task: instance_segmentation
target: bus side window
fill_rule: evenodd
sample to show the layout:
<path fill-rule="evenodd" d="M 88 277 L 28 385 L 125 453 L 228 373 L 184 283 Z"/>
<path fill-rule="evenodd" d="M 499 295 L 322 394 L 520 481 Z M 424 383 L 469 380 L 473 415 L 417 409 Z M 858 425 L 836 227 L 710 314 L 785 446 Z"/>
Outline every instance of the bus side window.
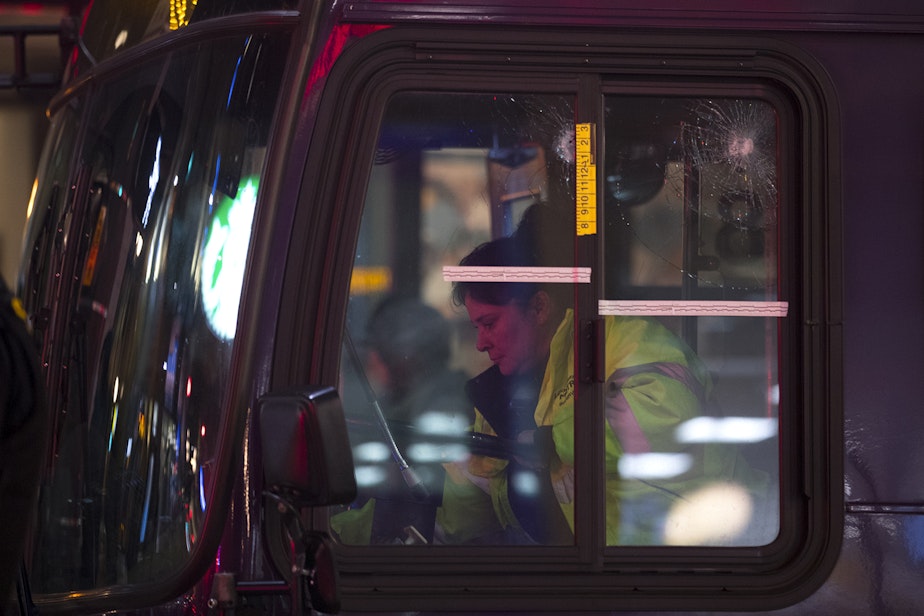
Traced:
<path fill-rule="evenodd" d="M 333 531 L 347 544 L 448 543 L 571 545 L 574 541 L 577 467 L 593 431 L 575 432 L 575 400 L 601 409 L 605 443 L 604 532 L 606 546 L 670 545 L 751 546 L 771 544 L 779 531 L 776 320 L 785 314 L 785 302 L 777 301 L 776 117 L 771 104 L 755 99 L 662 98 L 611 94 L 602 99 L 602 124 L 576 123 L 571 101 L 561 96 L 400 93 L 392 96 L 382 123 L 355 256 L 342 358 L 342 396 L 349 413 L 360 499 L 332 516 Z M 603 357 L 597 386 L 575 371 L 575 359 L 592 353 L 573 333 L 590 319 L 597 320 Z M 734 520 L 710 524 L 715 509 L 735 511 Z M 596 262 L 603 295 L 589 284 Z M 606 175 L 599 185 L 589 159 Z"/>
<path fill-rule="evenodd" d="M 525 211 L 532 205 L 571 191 L 571 168 L 561 159 L 573 129 L 573 97 L 553 95 L 398 93 L 389 102 L 380 131 L 378 148 L 367 192 L 353 270 L 342 361 L 341 394 L 350 420 L 352 444 L 360 497 L 350 508 L 332 515 L 332 527 L 343 543 L 456 543 L 507 544 L 529 541 L 514 520 L 499 519 L 491 509 L 491 482 L 497 482 L 512 455 L 511 439 L 488 421 L 466 392 L 466 382 L 492 367 L 491 353 L 480 347 L 478 332 L 464 306 L 452 298 L 454 284 L 444 277 L 443 267 L 454 267 L 478 245 L 513 232 Z M 463 485 L 472 491 L 461 498 L 479 514 L 462 516 L 443 485 Z M 570 245 L 574 235 L 560 228 L 551 243 Z M 481 488 L 461 481 L 462 476 L 473 476 Z M 481 442 L 473 446 L 471 432 L 473 424 Z M 535 429 L 531 412 L 523 417 Z"/>
<path fill-rule="evenodd" d="M 623 449 L 614 480 L 607 480 L 607 543 L 613 545 L 767 545 L 775 539 L 779 530 L 778 475 L 779 317 L 785 316 L 785 303 L 778 301 L 777 270 L 778 225 L 776 115 L 772 105 L 757 99 L 664 98 L 611 95 L 605 99 L 606 177 L 604 242 L 605 292 L 599 310 L 608 321 L 605 414 Z M 623 348 L 646 338 L 662 340 L 660 357 L 627 356 Z"/>

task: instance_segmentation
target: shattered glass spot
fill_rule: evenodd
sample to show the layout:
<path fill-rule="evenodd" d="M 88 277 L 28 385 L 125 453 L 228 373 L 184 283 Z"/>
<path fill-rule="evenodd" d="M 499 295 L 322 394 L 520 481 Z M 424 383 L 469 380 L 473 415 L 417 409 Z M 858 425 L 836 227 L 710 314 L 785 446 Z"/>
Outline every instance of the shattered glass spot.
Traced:
<path fill-rule="evenodd" d="M 612 98 L 607 101 L 606 183 L 609 215 L 606 229 L 612 243 L 610 263 L 626 262 L 622 272 L 609 272 L 608 291 L 614 297 L 663 297 L 669 287 L 687 300 L 717 288 L 744 300 L 775 285 L 777 216 L 777 116 L 771 104 L 752 99 Z"/>
<path fill-rule="evenodd" d="M 575 130 L 573 124 L 563 128 L 554 143 L 554 153 L 560 160 L 569 165 L 573 165 L 575 161 Z"/>
<path fill-rule="evenodd" d="M 683 126 L 683 157 L 703 172 L 702 190 L 706 195 L 728 202 L 722 215 L 743 227 L 752 228 L 758 225 L 760 217 L 771 216 L 766 222 L 775 222 L 775 209 L 777 191 L 776 178 L 776 116 L 771 106 L 761 101 L 735 99 L 722 101 L 700 100 L 693 109 L 693 121 Z"/>

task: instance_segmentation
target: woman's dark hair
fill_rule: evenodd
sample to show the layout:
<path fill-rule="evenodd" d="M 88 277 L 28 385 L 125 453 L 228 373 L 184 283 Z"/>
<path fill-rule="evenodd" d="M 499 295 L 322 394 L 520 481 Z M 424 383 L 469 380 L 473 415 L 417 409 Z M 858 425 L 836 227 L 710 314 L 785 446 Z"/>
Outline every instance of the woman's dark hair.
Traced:
<path fill-rule="evenodd" d="M 524 213 L 517 228 L 512 235 L 498 238 L 480 245 L 460 261 L 461 266 L 535 267 L 540 266 L 572 267 L 573 262 L 574 214 L 544 202 L 532 205 Z M 458 281 L 453 284 L 452 300 L 455 305 L 462 306 L 468 296 L 480 302 L 495 305 L 504 305 L 512 301 L 527 302 L 537 291 L 546 290 L 551 296 L 562 295 L 566 285 L 550 285 L 532 282 L 488 282 Z"/>

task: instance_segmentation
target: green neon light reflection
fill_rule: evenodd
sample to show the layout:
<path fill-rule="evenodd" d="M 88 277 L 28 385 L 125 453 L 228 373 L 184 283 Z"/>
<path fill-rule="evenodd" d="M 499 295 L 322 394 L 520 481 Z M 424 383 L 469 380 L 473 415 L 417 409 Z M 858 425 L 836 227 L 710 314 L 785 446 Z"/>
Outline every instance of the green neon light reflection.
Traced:
<path fill-rule="evenodd" d="M 236 198 L 222 197 L 214 211 L 202 254 L 202 269 L 201 292 L 203 307 L 210 329 L 218 336 L 226 340 L 232 339 L 235 334 L 238 312 L 254 213 L 259 177 L 248 177 L 241 180 Z"/>

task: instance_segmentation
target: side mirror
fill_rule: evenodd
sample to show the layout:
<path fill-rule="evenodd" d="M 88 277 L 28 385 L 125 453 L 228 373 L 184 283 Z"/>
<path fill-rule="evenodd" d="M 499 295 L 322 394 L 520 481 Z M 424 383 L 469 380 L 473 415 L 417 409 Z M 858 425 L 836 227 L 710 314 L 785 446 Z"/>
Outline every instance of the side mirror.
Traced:
<path fill-rule="evenodd" d="M 337 391 L 331 387 L 319 387 L 268 394 L 259 400 L 259 415 L 265 483 L 266 489 L 296 506 L 321 506 L 351 503 L 357 494 L 352 455 L 343 410 Z"/>

